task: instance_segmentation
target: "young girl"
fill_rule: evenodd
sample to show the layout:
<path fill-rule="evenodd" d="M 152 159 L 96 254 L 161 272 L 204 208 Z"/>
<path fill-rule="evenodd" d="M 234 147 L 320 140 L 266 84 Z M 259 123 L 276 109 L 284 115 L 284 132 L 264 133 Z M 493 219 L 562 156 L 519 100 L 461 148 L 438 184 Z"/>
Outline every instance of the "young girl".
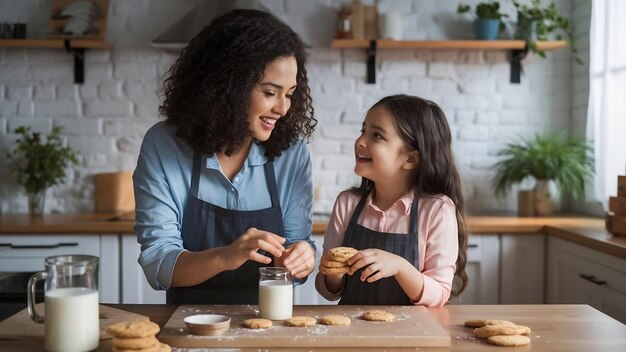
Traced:
<path fill-rule="evenodd" d="M 467 285 L 467 276 L 465 272 L 467 236 L 463 221 L 463 199 L 460 180 L 451 150 L 451 134 L 443 111 L 433 102 L 409 95 L 396 95 L 383 98 L 369 110 L 362 125 L 361 135 L 355 142 L 355 173 L 363 178 L 360 187 L 342 192 L 336 200 L 324 241 L 324 252 L 339 246 L 353 247 L 360 251 L 348 260 L 349 274 L 317 274 L 316 287 L 321 295 L 330 300 L 341 299 L 339 304 L 369 304 L 443 306 L 452 294 L 458 295 Z M 458 280 L 453 290 L 452 283 L 455 276 Z"/>

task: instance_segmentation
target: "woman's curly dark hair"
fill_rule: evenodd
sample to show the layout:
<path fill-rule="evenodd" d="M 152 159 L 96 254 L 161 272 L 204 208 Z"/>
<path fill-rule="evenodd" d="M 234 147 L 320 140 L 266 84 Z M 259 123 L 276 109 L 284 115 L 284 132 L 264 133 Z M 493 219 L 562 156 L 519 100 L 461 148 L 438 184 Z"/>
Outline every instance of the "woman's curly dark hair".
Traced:
<path fill-rule="evenodd" d="M 286 24 L 272 15 L 262 11 L 238 9 L 227 13 L 214 20 L 192 39 L 169 70 L 163 87 L 164 101 L 159 110 L 166 118 L 167 123 L 175 126 L 177 136 L 191 146 L 194 151 L 207 155 L 222 151 L 229 155 L 239 150 L 250 133 L 249 128 L 241 128 L 249 125 L 247 116 L 251 93 L 258 82 L 262 79 L 265 68 L 276 58 L 294 56 L 297 62 L 297 87 L 291 99 L 291 107 L 285 116 L 278 120 L 270 138 L 262 143 L 269 159 L 279 155 L 299 137 L 309 139 L 317 122 L 313 115 L 313 109 L 305 64 L 307 55 L 301 38 Z"/>

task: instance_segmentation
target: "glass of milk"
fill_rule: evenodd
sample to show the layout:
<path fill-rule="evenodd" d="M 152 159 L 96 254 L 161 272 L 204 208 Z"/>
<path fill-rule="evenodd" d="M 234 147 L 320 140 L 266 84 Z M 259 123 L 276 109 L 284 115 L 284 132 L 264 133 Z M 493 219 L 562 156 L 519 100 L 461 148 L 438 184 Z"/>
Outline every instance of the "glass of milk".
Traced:
<path fill-rule="evenodd" d="M 45 329 L 45 350 L 50 351 L 89 351 L 98 348 L 100 332 L 99 325 L 98 267 L 99 258 L 95 256 L 81 255 L 63 255 L 45 258 L 45 271 L 36 273 L 31 277 L 28 283 L 28 311 L 31 318 L 38 323 L 44 323 Z M 39 315 L 35 309 L 35 287 L 38 280 L 45 280 L 45 312 L 44 316 Z"/>
<path fill-rule="evenodd" d="M 260 267 L 259 290 L 259 305 L 260 317 L 272 320 L 284 320 L 292 317 L 293 295 L 293 285 L 288 269 L 281 267 Z"/>

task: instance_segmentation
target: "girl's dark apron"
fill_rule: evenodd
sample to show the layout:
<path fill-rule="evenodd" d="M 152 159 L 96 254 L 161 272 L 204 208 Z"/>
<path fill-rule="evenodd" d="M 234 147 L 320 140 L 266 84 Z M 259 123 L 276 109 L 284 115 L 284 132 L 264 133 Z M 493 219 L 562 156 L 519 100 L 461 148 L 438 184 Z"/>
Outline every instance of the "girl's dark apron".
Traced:
<path fill-rule="evenodd" d="M 281 235 L 283 230 L 282 212 L 280 206 L 272 161 L 267 161 L 264 165 L 265 174 L 272 204 L 270 208 L 251 211 L 229 210 L 199 199 L 198 192 L 202 157 L 197 152 L 194 156 L 191 189 L 191 196 L 184 216 L 181 234 L 184 248 L 191 251 L 199 251 L 212 248 L 230 245 L 242 234 L 251 227 Z M 239 269 L 222 272 L 202 283 L 191 287 L 180 287 L 170 288 L 167 292 L 167 303 L 186 304 L 258 304 L 258 288 L 259 268 L 264 265 L 248 259 Z M 269 255 L 263 251 L 258 251 L 262 254 Z"/>
<path fill-rule="evenodd" d="M 403 257 L 417 268 L 419 263 L 417 223 L 418 196 L 415 192 L 410 214 L 410 226 L 408 234 L 396 233 L 386 233 L 371 230 L 356 223 L 365 204 L 370 190 L 361 199 L 354 211 L 346 230 L 343 245 L 360 250 L 371 248 L 377 248 Z M 359 280 L 364 267 L 351 275 L 346 275 L 343 293 L 339 304 L 360 305 L 413 305 L 411 301 L 402 289 L 394 277 L 383 278 L 373 283 Z"/>

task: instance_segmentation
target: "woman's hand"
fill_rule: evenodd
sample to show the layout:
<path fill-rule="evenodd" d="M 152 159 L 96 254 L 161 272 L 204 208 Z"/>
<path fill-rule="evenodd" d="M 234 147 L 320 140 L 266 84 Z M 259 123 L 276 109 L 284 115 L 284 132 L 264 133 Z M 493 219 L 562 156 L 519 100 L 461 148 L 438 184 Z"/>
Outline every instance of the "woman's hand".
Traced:
<path fill-rule="evenodd" d="M 269 264 L 273 260 L 269 257 L 258 253 L 259 250 L 263 250 L 271 254 L 277 259 L 286 251 L 282 244 L 286 241 L 286 239 L 270 232 L 259 230 L 255 228 L 250 228 L 245 233 L 240 236 L 231 244 L 224 247 L 224 260 L 228 269 L 233 270 L 238 268 L 248 260 L 252 260 L 264 264 Z"/>
<path fill-rule="evenodd" d="M 361 268 L 366 267 L 361 274 L 360 280 L 371 283 L 383 278 L 390 277 L 397 275 L 405 264 L 409 263 L 402 257 L 380 249 L 366 249 L 360 251 L 346 262 L 350 267 L 349 275 L 352 275 Z"/>
<path fill-rule="evenodd" d="M 291 275 L 295 278 L 302 278 L 307 276 L 313 271 L 315 264 L 315 254 L 310 244 L 305 241 L 298 241 L 285 250 L 282 260 L 282 265 L 290 271 Z"/>

